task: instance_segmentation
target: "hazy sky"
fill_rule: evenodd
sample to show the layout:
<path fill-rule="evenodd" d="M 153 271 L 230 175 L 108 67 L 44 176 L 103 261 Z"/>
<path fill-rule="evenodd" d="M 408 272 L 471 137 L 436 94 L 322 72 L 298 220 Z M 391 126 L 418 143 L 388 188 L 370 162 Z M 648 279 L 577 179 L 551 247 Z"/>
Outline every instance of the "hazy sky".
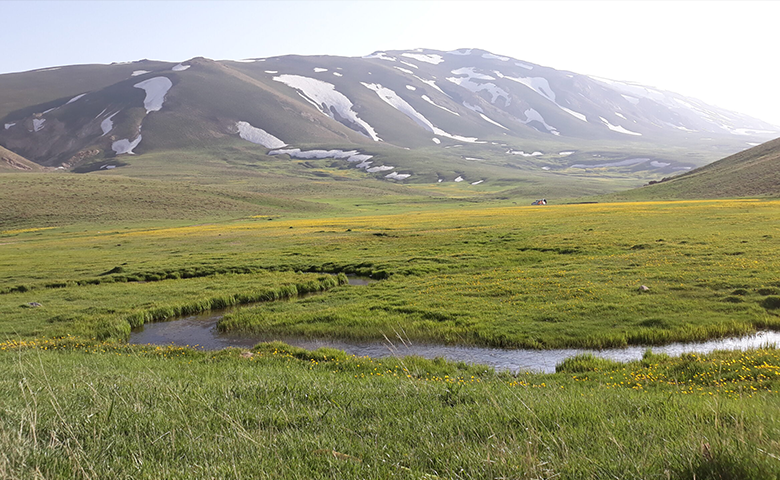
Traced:
<path fill-rule="evenodd" d="M 182 61 L 198 55 L 221 60 L 289 54 L 363 56 L 377 50 L 427 48 L 443 50 L 478 48 L 555 68 L 614 79 L 635 81 L 684 94 L 780 125 L 780 99 L 778 55 L 780 44 L 777 21 L 780 17 L 780 1 L 650 1 L 573 1 L 479 1 L 236 1 L 18 1 L 0 0 L 0 17 L 4 20 L 0 35 L 0 74 L 60 65 L 152 59 Z"/>

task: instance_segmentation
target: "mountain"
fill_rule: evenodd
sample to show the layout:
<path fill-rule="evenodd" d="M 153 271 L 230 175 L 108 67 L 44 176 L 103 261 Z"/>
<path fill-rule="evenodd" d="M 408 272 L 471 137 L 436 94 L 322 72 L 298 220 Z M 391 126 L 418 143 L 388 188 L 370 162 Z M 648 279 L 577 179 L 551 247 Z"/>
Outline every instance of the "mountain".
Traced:
<path fill-rule="evenodd" d="M 639 183 L 688 170 L 780 135 L 780 129 L 762 121 L 714 107 L 692 98 L 641 85 L 596 78 L 534 64 L 476 49 L 448 51 L 422 50 L 376 52 L 362 58 L 294 55 L 239 61 L 219 61 L 197 58 L 177 64 L 144 60 L 127 64 L 67 66 L 0 76 L 0 146 L 42 166 L 75 172 L 121 168 L 129 174 L 155 154 L 210 151 L 215 159 L 239 145 L 254 144 L 258 160 L 276 157 L 303 160 L 334 159 L 343 167 L 359 168 L 367 177 L 415 183 L 459 182 L 509 185 L 523 177 L 567 179 L 622 178 Z"/>
<path fill-rule="evenodd" d="M 625 200 L 652 199 L 694 199 L 772 196 L 776 197 L 780 196 L 780 139 L 776 139 L 675 177 L 641 188 L 613 195 L 616 199 Z"/>

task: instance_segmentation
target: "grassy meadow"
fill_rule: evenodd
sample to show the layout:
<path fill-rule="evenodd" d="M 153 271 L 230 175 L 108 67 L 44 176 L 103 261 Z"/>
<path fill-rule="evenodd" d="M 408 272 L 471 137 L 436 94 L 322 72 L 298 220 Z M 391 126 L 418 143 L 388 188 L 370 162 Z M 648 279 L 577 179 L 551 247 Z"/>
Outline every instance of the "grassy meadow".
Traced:
<path fill-rule="evenodd" d="M 487 367 L 413 358 L 379 360 L 353 357 L 329 348 L 310 352 L 277 342 L 213 353 L 178 347 L 127 345 L 131 327 L 214 308 L 236 306 L 218 325 L 221 331 L 377 340 L 399 334 L 416 341 L 508 347 L 599 347 L 703 339 L 780 328 L 780 201 L 768 199 L 517 206 L 501 199 L 459 199 L 450 195 L 410 195 L 392 204 L 389 192 L 358 201 L 342 195 L 324 203 L 283 204 L 264 212 L 267 204 L 234 197 L 236 209 L 222 215 L 207 202 L 194 212 L 188 207 L 211 194 L 205 185 L 171 206 L 170 214 L 143 219 L 143 205 L 116 208 L 127 217 L 89 213 L 67 222 L 67 212 L 18 218 L 0 229 L 0 478 L 561 478 L 780 479 L 780 354 L 775 349 L 669 357 L 648 353 L 642 361 L 622 365 L 585 356 L 565 361 L 554 374 L 495 372 Z M 375 278 L 368 286 L 347 286 L 345 273 Z M 130 180 L 116 178 L 117 196 Z"/>

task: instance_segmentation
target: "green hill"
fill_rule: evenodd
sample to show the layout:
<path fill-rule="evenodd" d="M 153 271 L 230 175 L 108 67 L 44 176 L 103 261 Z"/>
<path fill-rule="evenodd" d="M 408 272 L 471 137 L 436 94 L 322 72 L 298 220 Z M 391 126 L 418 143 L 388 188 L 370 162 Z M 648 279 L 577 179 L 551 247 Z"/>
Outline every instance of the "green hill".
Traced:
<path fill-rule="evenodd" d="M 739 197 L 780 196 L 780 138 L 779 138 L 735 154 L 713 163 L 659 183 L 617 194 L 610 195 L 608 199 L 630 200 L 730 198 Z"/>

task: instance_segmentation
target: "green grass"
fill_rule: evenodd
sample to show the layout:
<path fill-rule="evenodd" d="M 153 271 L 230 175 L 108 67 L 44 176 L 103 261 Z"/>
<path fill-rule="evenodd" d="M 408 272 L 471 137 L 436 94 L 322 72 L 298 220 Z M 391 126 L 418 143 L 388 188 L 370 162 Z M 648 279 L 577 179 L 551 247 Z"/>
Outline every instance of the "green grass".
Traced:
<path fill-rule="evenodd" d="M 1 238 L 0 308 L 9 325 L 19 322 L 25 335 L 62 334 L 55 319 L 70 297 L 80 298 L 81 325 L 113 324 L 108 335 L 123 339 L 130 326 L 120 327 L 127 309 L 141 310 L 166 306 L 164 299 L 191 304 L 199 303 L 204 285 L 219 285 L 219 295 L 239 295 L 252 289 L 253 275 L 282 285 L 298 272 L 352 273 L 386 279 L 364 288 L 343 287 L 300 301 L 262 304 L 239 309 L 220 321 L 222 331 L 374 339 L 402 331 L 413 340 L 506 347 L 552 348 L 573 346 L 601 347 L 697 340 L 752 332 L 758 329 L 780 327 L 773 300 L 780 285 L 776 276 L 780 202 L 743 200 L 531 207 L 492 207 L 474 203 L 465 208 L 451 203 L 407 206 L 405 213 L 322 218 L 274 219 L 263 217 L 241 221 L 170 228 L 112 228 L 98 231 L 70 227 L 5 233 Z M 154 307 L 138 300 L 157 287 L 162 290 Z M 33 301 L 45 305 L 43 309 L 23 309 L 19 306 Z M 89 303 L 107 304 L 103 311 L 90 313 Z M 166 280 L 141 286 L 124 280 Z M 116 318 L 104 316 L 120 304 Z M 78 334 L 94 336 L 85 326 Z M 639 285 L 649 286 L 649 292 L 639 292 Z"/>
<path fill-rule="evenodd" d="M 281 344 L 262 345 L 252 353 L 230 350 L 214 353 L 184 349 L 63 341 L 0 345 L 0 398 L 5 399 L 0 421 L 0 474 L 5 478 L 410 478 L 562 478 L 776 479 L 780 474 L 780 407 L 777 394 L 778 351 L 772 350 L 658 361 L 653 358 L 601 372 L 508 375 L 474 367 L 412 358 L 380 361 L 352 357 L 326 350 L 305 353 Z"/>

